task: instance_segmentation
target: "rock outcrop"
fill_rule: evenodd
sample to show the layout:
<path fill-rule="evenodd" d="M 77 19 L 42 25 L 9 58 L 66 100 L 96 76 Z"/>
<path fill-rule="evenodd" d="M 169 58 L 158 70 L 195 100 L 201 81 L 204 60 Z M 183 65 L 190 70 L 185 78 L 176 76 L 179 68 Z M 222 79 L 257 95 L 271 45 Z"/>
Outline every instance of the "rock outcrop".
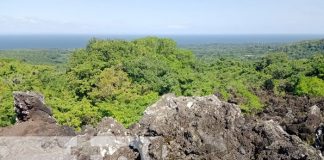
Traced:
<path fill-rule="evenodd" d="M 51 112 L 44 104 L 43 98 L 37 94 L 25 93 L 15 93 L 15 105 L 18 119 L 18 123 L 11 127 L 0 129 L 0 136 L 9 135 L 13 132 L 18 133 L 15 135 L 67 135 L 72 136 L 67 140 L 65 139 L 41 141 L 41 153 L 58 153 L 58 150 L 65 150 L 61 156 L 70 159 L 105 159 L 110 160 L 117 159 L 119 160 L 126 159 L 210 159 L 214 160 L 221 159 L 226 159 L 230 160 L 239 159 L 245 160 L 252 159 L 301 159 L 306 159 L 319 160 L 323 159 L 321 152 L 323 149 L 323 124 L 320 124 L 322 118 L 321 107 L 314 105 L 310 106 L 302 122 L 307 129 L 304 131 L 293 132 L 289 125 L 283 126 L 284 120 L 274 116 L 271 118 L 272 111 L 254 116 L 244 115 L 236 104 L 220 101 L 216 96 L 196 97 L 177 97 L 171 94 L 163 96 L 158 102 L 147 108 L 140 122 L 126 129 L 112 118 L 104 118 L 100 124 L 95 128 L 89 126 L 85 126 L 83 131 L 79 135 L 75 136 L 71 132 L 56 124 L 55 119 L 51 116 Z M 305 141 L 301 133 L 305 133 L 307 139 L 314 138 L 314 143 Z M 42 124 L 43 128 L 39 125 L 32 126 L 33 123 Z M 0 156 L 2 155 L 1 148 L 1 137 L 0 140 Z M 61 141 L 65 141 L 68 145 L 62 145 Z M 293 120 L 284 122 L 293 124 Z M 9 156 L 3 156 L 8 159 L 13 158 Z M 292 117 L 298 117 L 296 114 Z M 296 128 L 303 128 L 299 126 Z"/>
<path fill-rule="evenodd" d="M 56 120 L 52 116 L 52 111 L 46 106 L 44 101 L 44 97 L 36 93 L 32 92 L 14 92 L 14 108 L 17 116 L 16 120 L 16 124 L 12 126 L 4 128 L 0 128 L 0 136 L 71 136 L 76 135 L 73 130 L 69 127 L 65 126 L 60 126 L 56 124 Z"/>
<path fill-rule="evenodd" d="M 295 135 L 299 137 L 304 141 L 310 143 L 314 142 L 315 133 L 316 129 L 320 126 L 320 124 L 324 122 L 324 98 L 310 98 L 305 96 L 303 97 L 299 97 L 288 95 L 282 97 L 280 96 L 272 95 L 271 93 L 268 95 L 264 94 L 259 96 L 264 99 L 264 101 L 266 104 L 265 110 L 261 112 L 257 115 L 258 119 L 264 120 L 268 120 L 272 119 L 279 123 L 283 128 L 287 132 L 292 135 Z"/>
<path fill-rule="evenodd" d="M 131 130 L 137 135 L 153 137 L 158 137 L 149 146 L 149 154 L 151 159 L 322 159 L 320 152 L 313 147 L 303 141 L 298 136 L 287 134 L 279 124 L 279 123 L 272 120 L 268 120 L 264 121 L 253 118 L 245 118 L 237 105 L 220 101 L 216 96 L 200 97 L 177 97 L 166 95 L 158 102 L 147 109 L 141 121 Z"/>

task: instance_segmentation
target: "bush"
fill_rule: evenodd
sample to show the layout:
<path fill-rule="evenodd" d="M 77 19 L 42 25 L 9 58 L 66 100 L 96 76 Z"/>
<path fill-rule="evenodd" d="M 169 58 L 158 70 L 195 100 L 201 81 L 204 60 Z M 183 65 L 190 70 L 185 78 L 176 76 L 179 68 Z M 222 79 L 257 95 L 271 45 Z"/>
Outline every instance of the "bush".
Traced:
<path fill-rule="evenodd" d="M 324 96 L 324 80 L 320 79 L 316 77 L 308 77 L 302 76 L 299 80 L 297 87 L 296 85 L 295 93 L 298 95 L 302 95 L 319 96 Z"/>

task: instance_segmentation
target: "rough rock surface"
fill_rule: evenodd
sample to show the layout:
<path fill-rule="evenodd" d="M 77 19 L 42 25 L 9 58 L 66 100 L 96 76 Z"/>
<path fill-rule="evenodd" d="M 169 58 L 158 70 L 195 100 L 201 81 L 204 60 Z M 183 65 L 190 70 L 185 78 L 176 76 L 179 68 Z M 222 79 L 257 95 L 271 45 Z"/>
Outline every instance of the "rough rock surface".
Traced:
<path fill-rule="evenodd" d="M 315 141 L 315 147 L 320 150 L 321 150 L 323 154 L 324 150 L 324 124 L 322 124 L 316 129 L 315 136 L 316 134 Z"/>
<path fill-rule="evenodd" d="M 246 119 L 242 114 L 238 106 L 230 103 L 222 102 L 215 96 L 201 97 L 177 97 L 166 95 L 158 102 L 146 110 L 144 116 L 138 125 L 134 126 L 133 132 L 138 135 L 162 137 L 151 143 L 149 150 L 149 154 L 152 159 L 252 159 L 322 159 L 319 153 L 316 149 L 302 141 L 298 136 L 290 135 L 276 122 L 272 120 L 265 121 L 251 118 Z"/>
<path fill-rule="evenodd" d="M 52 112 L 49 108 L 45 106 L 44 98 L 43 96 L 36 93 L 30 92 L 26 93 L 22 92 L 15 92 L 13 93 L 14 97 L 14 104 L 16 115 L 16 122 L 19 123 L 29 121 L 40 121 L 52 123 L 55 123 L 55 119 L 52 116 Z"/>
<path fill-rule="evenodd" d="M 96 131 L 95 136 L 100 134 L 111 136 L 109 139 L 113 138 L 117 145 L 108 140 L 103 146 L 99 144 L 99 149 L 105 159 L 214 159 L 272 159 L 310 159 L 319 160 L 323 159 L 320 151 L 321 147 L 321 138 L 322 134 L 317 133 L 318 137 L 317 149 L 303 141 L 296 135 L 288 134 L 279 124 L 279 122 L 271 119 L 265 120 L 261 120 L 257 117 L 244 116 L 237 105 L 220 101 L 216 96 L 198 97 L 176 97 L 172 95 L 165 95 L 158 102 L 147 108 L 141 121 L 127 130 L 112 119 L 104 119 Z M 318 114 L 319 108 L 313 107 L 306 116 L 312 116 Z M 126 140 L 124 135 L 128 135 Z"/>
<path fill-rule="evenodd" d="M 96 128 L 85 126 L 83 131 L 79 135 L 66 140 L 53 140 L 41 141 L 42 153 L 57 153 L 64 148 L 75 159 L 105 159 L 109 160 L 116 159 L 120 160 L 133 159 L 223 159 L 233 160 L 238 159 L 255 159 L 259 160 L 264 159 L 303 159 L 321 160 L 324 142 L 323 137 L 324 128 L 322 122 L 322 103 L 305 103 L 305 107 L 300 112 L 288 111 L 294 107 L 289 106 L 287 111 L 274 112 L 281 109 L 274 104 L 280 104 L 274 100 L 272 104 L 276 107 L 266 109 L 263 113 L 253 116 L 242 114 L 238 106 L 232 103 L 220 101 L 216 96 L 196 97 L 179 97 L 169 94 L 163 96 L 158 102 L 147 108 L 141 121 L 127 129 L 111 118 L 104 118 Z M 57 125 L 51 115 L 50 110 L 46 109 L 42 97 L 35 94 L 25 93 L 15 94 L 15 105 L 19 122 L 14 126 L 0 129 L 0 135 L 9 135 L 13 132 L 19 131 L 17 135 L 74 135 Z M 2 155 L 1 148 L 2 142 L 0 138 L 0 156 L 7 157 Z M 67 141 L 69 145 L 61 145 L 61 141 Z M 32 125 L 34 123 L 43 125 Z M 297 125 L 297 129 L 292 128 Z M 299 117 L 303 120 L 298 121 Z"/>
<path fill-rule="evenodd" d="M 66 126 L 60 126 L 56 124 L 56 120 L 52 116 L 52 111 L 47 107 L 45 105 L 43 96 L 33 92 L 14 92 L 14 107 L 17 117 L 16 119 L 17 121 L 16 125 L 4 128 L 0 128 L 0 136 L 71 136 L 75 135 L 74 131 L 70 128 Z"/>
<path fill-rule="evenodd" d="M 124 126 L 119 123 L 112 118 L 108 117 L 104 117 L 98 125 L 97 124 L 96 131 L 97 132 L 96 135 L 99 136 L 125 136 L 129 135 L 128 130 L 124 128 Z"/>
<path fill-rule="evenodd" d="M 261 120 L 273 120 L 277 122 L 282 126 L 285 131 L 291 135 L 296 135 L 304 141 L 310 144 L 314 144 L 316 135 L 316 131 L 319 127 L 324 121 L 324 97 L 312 98 L 304 96 L 305 97 L 298 97 L 289 95 L 283 96 L 285 97 L 276 96 L 271 93 L 267 93 L 260 95 L 266 104 L 265 110 L 257 114 L 257 118 Z"/>

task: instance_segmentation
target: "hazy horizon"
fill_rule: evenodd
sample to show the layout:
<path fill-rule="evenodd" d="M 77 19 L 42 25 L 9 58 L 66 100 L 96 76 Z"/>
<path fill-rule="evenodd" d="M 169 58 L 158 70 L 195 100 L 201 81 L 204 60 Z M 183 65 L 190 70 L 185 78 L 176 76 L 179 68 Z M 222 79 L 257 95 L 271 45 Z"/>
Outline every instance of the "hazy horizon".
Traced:
<path fill-rule="evenodd" d="M 24 1 L 14 0 L 9 1 L 0 1 L 0 35 L 40 34 L 44 35 L 49 34 L 64 34 L 109 35 L 113 34 L 118 35 L 260 35 L 301 34 L 305 35 L 314 34 L 324 34 L 324 21 L 320 20 L 324 17 L 324 1 L 320 0 L 287 0 L 283 1 L 275 0 L 268 0 L 260 1 L 256 0 L 242 1 L 227 0 L 229 1 L 213 0 L 198 1 L 192 0 L 185 0 L 174 1 L 170 0 L 158 1 L 141 0 L 135 1 L 124 0 L 116 1 L 109 1 L 95 0 L 91 1 L 81 0 L 72 0 L 68 1 L 60 0 L 47 1 L 35 0 Z"/>
<path fill-rule="evenodd" d="M 149 36 L 147 35 L 109 35 L 105 34 L 91 35 L 70 34 L 60 35 L 56 34 L 52 35 L 43 35 L 40 34 L 36 35 L 0 35 L 0 49 L 14 49 L 47 48 L 81 48 L 86 47 L 86 45 L 91 38 L 108 39 L 115 39 L 132 40 Z M 256 43 L 284 43 L 295 42 L 305 40 L 324 39 L 324 35 L 161 35 L 157 37 L 166 38 L 170 38 L 176 41 L 179 45 L 202 44 L 211 44 L 215 43 L 222 44 L 233 44 Z"/>
<path fill-rule="evenodd" d="M 146 33 L 140 34 L 126 34 L 128 33 L 123 34 L 119 34 L 99 33 L 95 34 L 87 33 L 0 33 L 0 36 L 66 36 L 75 36 L 73 35 L 80 36 L 147 36 L 145 37 L 153 36 L 160 37 L 160 36 L 164 37 L 169 36 L 324 36 L 324 33 L 309 33 L 311 34 L 305 33 L 267 33 L 263 34 L 253 33 L 238 33 L 218 34 L 197 34 L 193 33 L 183 34 L 148 34 L 150 33 L 144 34 Z"/>

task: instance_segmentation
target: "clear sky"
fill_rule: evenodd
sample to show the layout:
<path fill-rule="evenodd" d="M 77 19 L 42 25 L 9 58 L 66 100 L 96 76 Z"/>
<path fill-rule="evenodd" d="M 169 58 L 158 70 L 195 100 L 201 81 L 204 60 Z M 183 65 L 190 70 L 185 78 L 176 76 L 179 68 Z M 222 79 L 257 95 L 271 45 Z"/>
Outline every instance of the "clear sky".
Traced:
<path fill-rule="evenodd" d="M 324 0 L 0 0 L 0 34 L 161 34 L 270 34 L 324 34 Z"/>

